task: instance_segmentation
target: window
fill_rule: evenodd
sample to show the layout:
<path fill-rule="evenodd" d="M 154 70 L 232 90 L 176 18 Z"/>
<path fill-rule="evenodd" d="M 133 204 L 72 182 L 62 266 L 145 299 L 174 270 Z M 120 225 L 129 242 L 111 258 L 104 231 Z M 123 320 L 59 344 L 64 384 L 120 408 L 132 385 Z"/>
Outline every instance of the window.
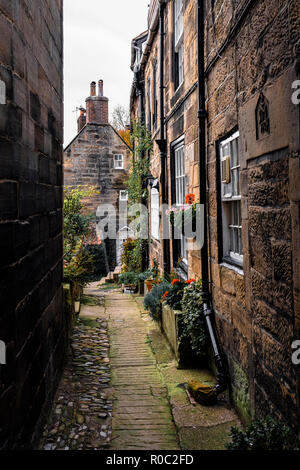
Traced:
<path fill-rule="evenodd" d="M 185 166 L 185 153 L 184 142 L 182 141 L 174 146 L 174 169 L 175 191 L 175 202 L 176 206 L 182 206 L 185 202 L 186 189 Z M 178 253 L 178 258 L 181 258 L 184 263 L 187 264 L 188 255 L 187 253 L 186 240 L 184 236 L 181 236 L 181 240 L 179 240 Z"/>
<path fill-rule="evenodd" d="M 115 155 L 114 156 L 114 168 L 117 169 L 124 169 L 124 156 L 121 154 L 117 154 Z"/>
<path fill-rule="evenodd" d="M 243 261 L 242 232 L 241 209 L 241 198 L 240 175 L 239 146 L 239 132 L 236 132 L 230 137 L 220 143 L 221 186 L 222 218 L 223 248 L 223 259 L 242 266 Z"/>
<path fill-rule="evenodd" d="M 147 120 L 147 124 L 148 130 L 152 131 L 151 130 L 151 81 L 149 77 L 147 84 L 147 97 L 148 105 Z"/>
<path fill-rule="evenodd" d="M 157 63 L 155 63 L 153 71 L 153 97 L 154 101 L 153 120 L 153 124 L 154 130 L 157 126 L 157 82 Z"/>
<path fill-rule="evenodd" d="M 175 74 L 174 79 L 175 90 L 177 90 L 183 82 L 184 78 L 184 55 L 183 32 L 183 0 L 174 0 L 174 70 Z"/>
<path fill-rule="evenodd" d="M 120 197 L 119 195 L 120 201 L 127 201 L 128 199 L 128 192 L 125 190 L 121 190 L 120 193 Z"/>
<path fill-rule="evenodd" d="M 157 188 L 153 187 L 151 190 L 151 234 L 155 239 L 160 240 L 160 197 L 159 192 Z M 156 180 L 153 185 L 154 186 L 158 185 L 158 181 Z"/>

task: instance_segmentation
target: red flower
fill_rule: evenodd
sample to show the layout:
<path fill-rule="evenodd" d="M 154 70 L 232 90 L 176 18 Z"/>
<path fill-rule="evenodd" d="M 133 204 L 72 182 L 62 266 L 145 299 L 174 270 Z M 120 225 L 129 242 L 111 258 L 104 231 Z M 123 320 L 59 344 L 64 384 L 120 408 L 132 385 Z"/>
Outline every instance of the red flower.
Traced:
<path fill-rule="evenodd" d="M 167 290 L 163 295 L 162 298 L 164 299 L 168 297 L 169 293 Z"/>
<path fill-rule="evenodd" d="M 178 279 L 174 279 L 172 282 L 172 286 L 173 286 L 177 283 L 181 281 Z"/>
<path fill-rule="evenodd" d="M 189 279 L 191 280 L 187 280 L 186 279 L 185 284 L 190 284 L 194 282 L 196 282 L 196 280 L 194 279 Z"/>
<path fill-rule="evenodd" d="M 185 198 L 185 203 L 190 205 L 194 203 L 196 198 L 194 194 L 192 193 L 188 194 L 187 194 Z"/>

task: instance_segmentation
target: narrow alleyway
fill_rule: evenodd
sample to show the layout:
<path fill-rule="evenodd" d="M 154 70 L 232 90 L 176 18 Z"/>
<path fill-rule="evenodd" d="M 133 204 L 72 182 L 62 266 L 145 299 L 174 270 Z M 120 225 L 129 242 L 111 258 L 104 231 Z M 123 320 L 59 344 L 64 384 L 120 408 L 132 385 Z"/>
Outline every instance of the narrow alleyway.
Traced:
<path fill-rule="evenodd" d="M 225 398 L 215 407 L 203 407 L 190 400 L 184 386 L 191 378 L 214 384 L 214 378 L 209 371 L 193 369 L 185 370 L 177 369 L 170 348 L 157 325 L 142 308 L 142 297 L 124 295 L 118 289 L 107 290 L 99 290 L 94 283 L 86 291 L 88 301 L 82 307 L 79 320 L 74 330 L 72 345 L 72 353 L 60 384 L 52 412 L 41 443 L 41 448 L 51 450 L 58 449 L 71 450 L 75 449 L 148 450 L 164 450 L 223 449 L 228 439 L 228 431 L 232 425 L 239 425 L 238 419 L 226 403 Z"/>

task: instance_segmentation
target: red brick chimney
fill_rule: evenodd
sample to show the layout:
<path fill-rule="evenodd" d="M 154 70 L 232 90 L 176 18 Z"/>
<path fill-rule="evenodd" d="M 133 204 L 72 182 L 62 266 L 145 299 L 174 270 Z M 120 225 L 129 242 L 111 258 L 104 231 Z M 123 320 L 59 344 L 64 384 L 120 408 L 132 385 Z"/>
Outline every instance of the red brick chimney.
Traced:
<path fill-rule="evenodd" d="M 78 134 L 86 124 L 86 110 L 84 108 L 80 107 L 79 109 L 80 111 L 80 115 L 77 121 L 78 127 Z"/>
<path fill-rule="evenodd" d="M 91 95 L 86 99 L 86 112 L 87 114 L 86 119 L 86 123 L 108 124 L 108 98 L 103 96 L 103 80 L 99 80 L 98 85 L 98 96 L 96 96 L 96 83 L 94 82 L 91 83 L 91 92 L 90 90 Z"/>

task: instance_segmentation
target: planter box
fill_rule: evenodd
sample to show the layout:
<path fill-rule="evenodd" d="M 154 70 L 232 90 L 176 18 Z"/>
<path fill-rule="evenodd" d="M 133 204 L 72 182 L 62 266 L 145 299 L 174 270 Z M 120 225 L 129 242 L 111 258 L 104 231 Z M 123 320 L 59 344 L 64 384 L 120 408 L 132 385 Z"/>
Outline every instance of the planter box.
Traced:
<path fill-rule="evenodd" d="M 182 311 L 175 311 L 169 306 L 165 303 L 163 303 L 162 308 L 162 329 L 174 353 L 178 368 L 183 367 L 195 367 L 196 364 L 199 365 L 199 360 L 191 349 L 189 343 L 185 340 L 180 340 L 182 329 L 182 321 L 183 315 Z"/>
<path fill-rule="evenodd" d="M 175 355 L 175 357 L 180 365 L 181 360 L 180 341 L 179 339 L 180 335 L 180 321 L 182 317 L 182 311 L 175 311 L 169 306 L 165 303 L 163 303 L 162 308 L 162 329 L 166 336 L 168 340 Z"/>

